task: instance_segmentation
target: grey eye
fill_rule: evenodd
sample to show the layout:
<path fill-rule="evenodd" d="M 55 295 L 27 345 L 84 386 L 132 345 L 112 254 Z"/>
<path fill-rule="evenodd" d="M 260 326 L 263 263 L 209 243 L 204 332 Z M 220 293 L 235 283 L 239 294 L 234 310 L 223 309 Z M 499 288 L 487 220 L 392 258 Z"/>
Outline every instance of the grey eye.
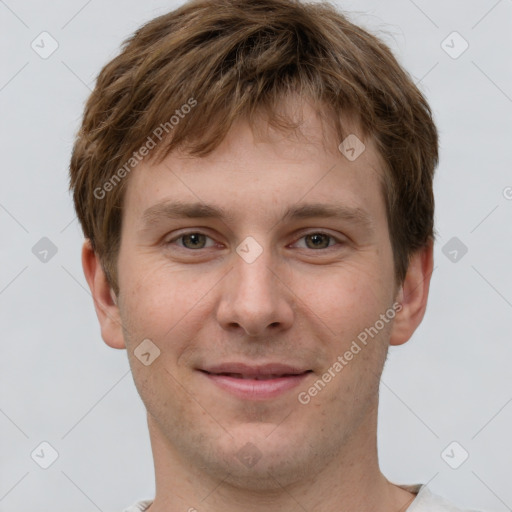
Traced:
<path fill-rule="evenodd" d="M 334 238 L 329 235 L 321 233 L 315 233 L 313 234 L 305 235 L 303 238 L 306 240 L 306 244 L 308 248 L 318 249 L 319 248 L 321 249 L 326 248 L 330 245 L 329 241 Z M 309 240 L 311 241 L 310 245 L 307 241 Z"/>
<path fill-rule="evenodd" d="M 187 248 L 194 249 L 200 249 L 205 247 L 207 236 L 203 234 L 199 233 L 190 233 L 182 236 L 177 240 L 182 240 L 183 246 Z"/>

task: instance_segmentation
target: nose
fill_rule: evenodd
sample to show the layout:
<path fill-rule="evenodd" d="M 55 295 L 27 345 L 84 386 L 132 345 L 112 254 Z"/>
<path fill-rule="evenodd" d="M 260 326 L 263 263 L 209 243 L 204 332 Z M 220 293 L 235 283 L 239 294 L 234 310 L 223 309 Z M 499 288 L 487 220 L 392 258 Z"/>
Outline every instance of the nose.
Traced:
<path fill-rule="evenodd" d="M 217 320 L 224 329 L 232 331 L 239 330 L 252 337 L 260 337 L 270 334 L 274 335 L 279 331 L 288 329 L 292 326 L 294 317 L 293 301 L 295 296 L 286 283 L 287 277 L 278 271 L 279 266 L 273 261 L 269 250 L 264 250 L 256 260 L 250 263 L 246 261 L 235 253 L 233 257 L 234 266 L 223 281 L 221 296 L 217 310 Z"/>

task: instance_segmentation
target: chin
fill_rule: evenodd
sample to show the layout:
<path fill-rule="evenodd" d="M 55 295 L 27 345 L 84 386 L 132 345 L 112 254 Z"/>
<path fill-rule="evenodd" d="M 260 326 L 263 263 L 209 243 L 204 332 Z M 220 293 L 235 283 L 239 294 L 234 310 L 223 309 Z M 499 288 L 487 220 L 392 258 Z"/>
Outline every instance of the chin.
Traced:
<path fill-rule="evenodd" d="M 311 468 L 314 463 L 314 455 L 310 458 L 306 450 L 297 451 L 297 446 L 305 446 L 303 442 L 284 428 L 278 433 L 279 426 L 267 424 L 262 425 L 246 424 L 229 431 L 233 437 L 227 435 L 214 450 L 209 451 L 209 456 L 216 458 L 205 463 L 217 476 L 221 473 L 228 476 L 224 482 L 240 488 L 256 491 L 263 491 L 282 490 L 282 486 L 292 484 L 310 474 Z"/>

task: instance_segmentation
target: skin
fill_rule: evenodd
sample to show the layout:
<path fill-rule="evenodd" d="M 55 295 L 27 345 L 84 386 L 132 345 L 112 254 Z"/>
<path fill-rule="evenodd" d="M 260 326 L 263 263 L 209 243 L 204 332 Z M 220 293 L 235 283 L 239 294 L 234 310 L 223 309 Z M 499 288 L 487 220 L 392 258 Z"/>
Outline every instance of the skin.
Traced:
<path fill-rule="evenodd" d="M 389 346 L 405 343 L 423 319 L 433 265 L 432 243 L 413 255 L 404 283 L 395 283 L 392 252 L 380 180 L 382 165 L 372 140 L 365 140 L 366 149 L 353 163 L 340 153 L 332 127 L 318 117 L 315 109 L 305 103 L 300 133 L 277 132 L 261 122 L 251 127 L 244 119 L 236 123 L 220 146 L 207 157 L 194 158 L 175 151 L 159 164 L 144 162 L 131 172 L 127 186 L 118 267 L 119 296 L 113 295 L 99 261 L 86 240 L 82 258 L 85 275 L 93 295 L 104 341 L 111 347 L 127 350 L 135 383 L 145 405 L 155 465 L 156 496 L 150 512 L 187 510 L 210 511 L 333 511 L 374 510 L 396 512 L 406 509 L 415 495 L 389 482 L 379 470 L 376 438 L 379 382 Z M 196 369 L 205 365 L 227 362 L 280 362 L 313 370 L 299 387 L 267 400 L 242 400 L 223 391 Z M 308 390 L 351 344 L 360 332 L 371 326 L 398 300 L 403 308 L 306 406 L 296 399 L 299 392 Z M 224 207 L 230 218 L 155 218 L 145 227 L 142 213 L 159 202 L 176 200 Z M 366 225 L 343 218 L 308 218 L 283 221 L 284 210 L 300 203 L 331 203 L 364 210 L 370 222 Z M 160 349 L 160 356 L 147 367 L 134 356 L 134 349 L 147 337 Z M 249 264 L 235 250 L 248 235 L 256 239 L 263 252 Z M 245 444 L 251 442 L 260 458 L 250 468 L 236 457 Z M 207 238 L 178 238 L 186 232 L 206 234 Z M 311 237 L 320 232 L 334 237 Z M 346 123 L 357 134 L 357 125 Z"/>

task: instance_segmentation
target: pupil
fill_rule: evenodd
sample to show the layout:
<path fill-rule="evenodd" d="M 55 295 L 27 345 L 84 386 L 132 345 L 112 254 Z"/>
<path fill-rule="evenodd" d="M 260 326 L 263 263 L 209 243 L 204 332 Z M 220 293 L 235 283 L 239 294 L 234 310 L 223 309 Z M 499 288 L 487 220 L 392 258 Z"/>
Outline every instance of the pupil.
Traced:
<path fill-rule="evenodd" d="M 187 242 L 190 241 L 192 246 L 196 247 L 199 245 L 201 245 L 201 242 L 199 237 L 204 236 L 202 235 L 197 233 L 195 234 L 186 235 L 184 238 L 185 245 L 187 245 Z"/>
<path fill-rule="evenodd" d="M 325 246 L 325 242 L 324 244 L 322 244 L 322 238 L 324 242 L 328 239 L 327 238 L 325 235 L 319 234 L 315 234 L 313 235 L 309 235 L 310 238 L 314 247 L 318 247 L 321 245 L 323 245 Z"/>

